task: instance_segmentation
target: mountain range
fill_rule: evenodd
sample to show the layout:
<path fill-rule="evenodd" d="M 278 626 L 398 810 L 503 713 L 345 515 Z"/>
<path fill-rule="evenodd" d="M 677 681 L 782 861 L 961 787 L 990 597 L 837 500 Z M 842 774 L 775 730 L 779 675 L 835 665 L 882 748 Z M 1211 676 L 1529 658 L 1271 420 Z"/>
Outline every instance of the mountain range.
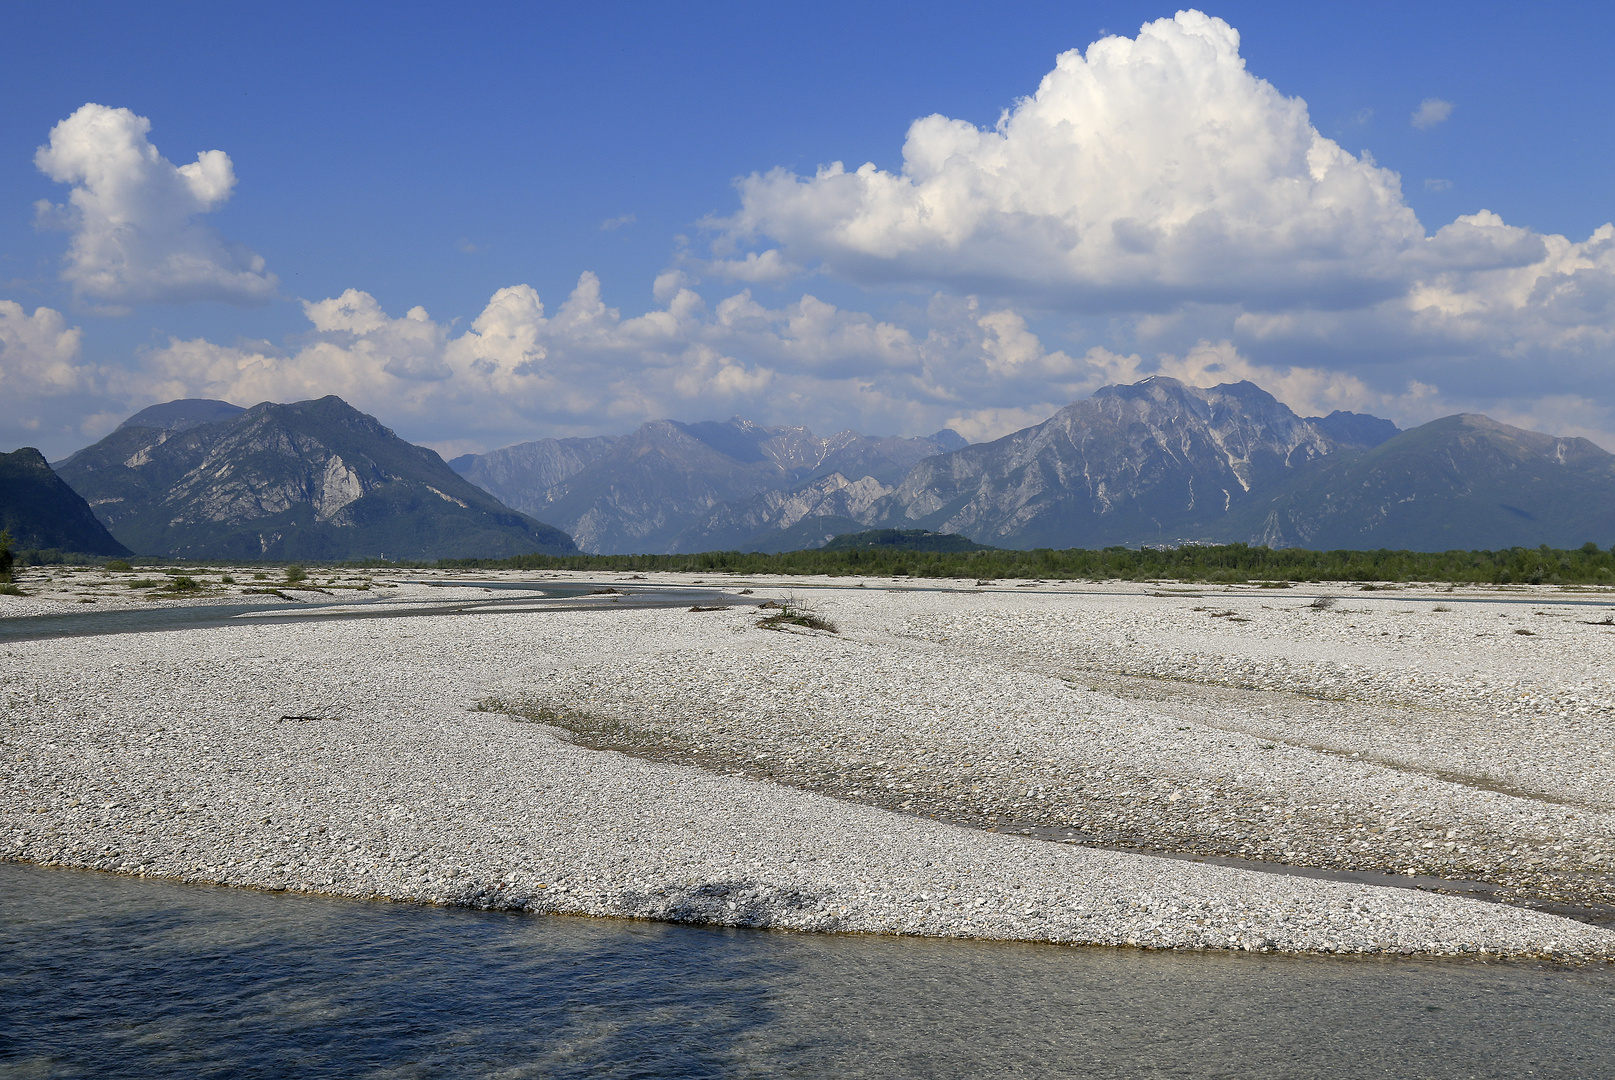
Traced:
<path fill-rule="evenodd" d="M 1201 388 L 1157 377 L 1102 389 L 1036 425 L 987 443 L 969 444 L 950 429 L 923 438 L 876 437 L 845 431 L 824 439 L 802 427 L 765 427 L 737 417 L 723 422 L 653 421 L 626 435 L 537 440 L 444 463 L 433 451 L 409 444 L 338 398 L 247 408 L 189 399 L 143 409 L 104 439 L 58 464 L 59 473 L 121 544 L 140 553 L 209 558 L 315 559 L 492 557 L 529 552 L 655 553 L 727 549 L 777 551 L 821 546 L 838 536 L 880 530 L 953 534 L 983 545 L 1016 548 L 1236 542 L 1317 548 L 1466 549 L 1615 542 L 1615 457 L 1590 442 L 1517 429 L 1478 415 L 1449 416 L 1404 432 L 1382 418 L 1345 412 L 1304 418 L 1249 381 Z"/>
<path fill-rule="evenodd" d="M 1615 541 L 1615 457 L 1583 438 L 1559 438 L 1506 426 L 1483 416 L 1451 416 L 1399 433 L 1388 421 L 1345 413 L 1303 419 L 1251 382 L 1200 389 L 1158 376 L 1130 386 L 1111 386 L 1063 409 L 1043 424 L 919 464 L 886 500 L 869 508 L 864 524 L 957 532 L 984 543 L 1017 548 L 1240 541 L 1285 546 L 1438 550 L 1547 544 L 1560 547 Z"/>
<path fill-rule="evenodd" d="M 117 541 L 142 554 L 190 558 L 300 560 L 410 559 L 576 552 L 566 533 L 510 509 L 451 470 L 434 451 L 405 442 L 386 427 L 334 396 L 289 404 L 263 403 L 248 409 L 211 401 L 170 402 L 138 414 L 100 441 L 57 464 L 56 472 L 86 500 Z"/>
<path fill-rule="evenodd" d="M 1229 518 L 1228 531 L 1274 547 L 1440 550 L 1502 548 L 1542 544 L 1567 549 L 1589 540 L 1607 547 L 1615 540 L 1615 456 L 1583 438 L 1560 438 L 1505 425 L 1482 415 L 1461 414 L 1426 423 L 1367 451 L 1339 455 L 1301 473 L 1279 493 Z"/>
<path fill-rule="evenodd" d="M 921 438 L 869 437 L 848 430 L 824 439 L 803 427 L 765 427 L 737 417 L 725 422 L 681 423 L 669 420 L 647 423 L 627 436 L 534 441 L 451 461 L 453 468 L 512 507 L 559 524 L 586 550 L 604 553 L 695 551 L 764 545 L 808 513 L 821 516 L 866 506 L 868 492 L 885 493 L 921 460 L 968 445 L 951 429 Z M 777 500 L 787 492 L 811 501 L 811 508 L 797 513 Z M 822 543 L 832 533 L 812 538 Z"/>
<path fill-rule="evenodd" d="M 1608 454 L 1589 442 L 1524 431 L 1477 416 L 1449 417 L 1403 433 L 1390 420 L 1346 411 L 1304 418 L 1249 381 L 1200 389 L 1157 377 L 1102 389 L 1038 424 L 989 443 L 966 445 L 950 430 L 924 439 L 874 439 L 848 432 L 823 440 L 800 428 L 765 428 L 737 418 L 722 424 L 651 423 L 628 436 L 536 441 L 454 460 L 453 466 L 509 503 L 557 522 L 589 550 L 610 553 L 730 549 L 778 551 L 819 546 L 836 536 L 877 528 L 957 533 L 981 544 L 1018 548 L 1245 541 L 1279 546 L 1420 548 L 1605 543 L 1615 540 L 1615 497 Z"/>

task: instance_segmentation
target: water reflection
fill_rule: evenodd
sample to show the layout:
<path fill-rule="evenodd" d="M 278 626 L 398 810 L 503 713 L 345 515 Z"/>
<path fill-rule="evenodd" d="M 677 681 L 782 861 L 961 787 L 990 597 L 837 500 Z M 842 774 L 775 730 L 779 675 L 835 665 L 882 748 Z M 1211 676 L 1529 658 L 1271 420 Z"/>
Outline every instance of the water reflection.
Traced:
<path fill-rule="evenodd" d="M 526 917 L 238 891 L 0 863 L 0 1075 L 50 1077 L 224 1076 L 505 1077 L 1017 1076 L 1032 1077 L 1592 1077 L 1610 1075 L 1615 1048 L 1615 978 L 1610 972 L 1511 965 L 1325 960 L 1104 950 L 908 939 L 805 936 L 586 919 Z"/>

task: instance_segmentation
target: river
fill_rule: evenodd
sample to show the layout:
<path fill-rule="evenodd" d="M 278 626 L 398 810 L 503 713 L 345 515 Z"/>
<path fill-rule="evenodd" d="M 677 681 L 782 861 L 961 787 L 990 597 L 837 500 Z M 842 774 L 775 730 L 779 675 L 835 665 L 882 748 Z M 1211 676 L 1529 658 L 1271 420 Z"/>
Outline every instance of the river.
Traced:
<path fill-rule="evenodd" d="M 800 935 L 597 919 L 526 916 L 230 889 L 0 863 L 0 1077 L 201 1077 L 859 1077 L 1332 1078 L 1607 1077 L 1615 1074 L 1615 971 L 1540 965 L 1155 952 L 904 938 Z"/>

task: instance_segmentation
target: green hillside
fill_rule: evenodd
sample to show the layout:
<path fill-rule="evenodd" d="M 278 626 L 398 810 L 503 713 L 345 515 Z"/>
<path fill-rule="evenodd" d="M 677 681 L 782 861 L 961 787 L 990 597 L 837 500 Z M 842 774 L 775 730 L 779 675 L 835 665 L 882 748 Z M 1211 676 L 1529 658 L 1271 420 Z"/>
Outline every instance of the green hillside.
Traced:
<path fill-rule="evenodd" d="M 1556 437 L 1504 425 L 1483 416 L 1467 414 L 1443 418 L 1401 433 L 1371 450 L 1339 452 L 1310 464 L 1275 497 L 1233 514 L 1219 532 L 1225 536 L 1246 536 L 1267 545 L 1330 549 L 1403 548 L 1428 551 L 1525 546 L 1573 547 L 1590 540 L 1601 546 L 1615 542 L 1615 457 L 1585 439 Z"/>
<path fill-rule="evenodd" d="M 57 476 L 37 449 L 25 447 L 8 454 L 0 454 L 0 531 L 10 532 L 13 550 L 48 549 L 92 555 L 125 556 L 131 551 L 112 536 L 80 496 Z"/>

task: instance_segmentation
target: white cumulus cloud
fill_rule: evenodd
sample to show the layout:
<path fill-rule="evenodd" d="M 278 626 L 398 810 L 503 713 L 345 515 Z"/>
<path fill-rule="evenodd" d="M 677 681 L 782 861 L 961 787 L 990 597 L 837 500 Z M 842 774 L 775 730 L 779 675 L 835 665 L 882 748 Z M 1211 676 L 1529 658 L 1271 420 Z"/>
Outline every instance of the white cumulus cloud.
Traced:
<path fill-rule="evenodd" d="M 68 327 L 61 313 L 49 308 L 39 307 L 31 314 L 15 302 L 0 300 L 0 394 L 14 404 L 29 396 L 58 394 L 82 389 L 86 371 L 79 365 L 82 331 L 76 327 Z"/>
<path fill-rule="evenodd" d="M 913 122 L 903 147 L 903 168 L 893 174 L 868 163 L 851 171 L 838 161 L 805 178 L 780 169 L 741 180 L 741 209 L 720 224 L 728 241 L 776 240 L 783 259 L 812 264 L 862 282 L 930 282 L 965 291 L 1018 295 L 1052 306 L 1130 311 L 1189 300 L 1275 305 L 1328 294 L 1379 295 L 1396 291 L 1404 277 L 1403 255 L 1424 239 L 1424 230 L 1403 200 L 1397 175 L 1347 151 L 1314 129 L 1304 101 L 1286 96 L 1246 70 L 1236 31 L 1221 20 L 1189 10 L 1145 26 L 1134 39 L 1113 36 L 1060 55 L 1033 95 L 1014 104 L 990 130 L 936 114 Z"/>
<path fill-rule="evenodd" d="M 82 330 L 68 324 L 62 313 L 47 307 L 36 307 L 32 314 L 14 301 L 0 300 L 0 397 L 7 405 L 0 413 L 0 451 L 8 451 L 22 445 L 34 445 L 50 454 L 73 448 L 113 427 L 123 416 L 116 384 L 121 372 L 86 362 L 82 355 Z"/>
<path fill-rule="evenodd" d="M 766 308 L 743 291 L 710 308 L 698 293 L 675 283 L 663 306 L 630 318 L 607 303 L 597 276 L 588 272 L 552 313 L 527 284 L 500 289 L 465 330 L 457 334 L 418 306 L 395 318 L 359 289 L 303 306 L 312 330 L 306 342 L 286 353 L 178 338 L 142 357 L 149 400 L 199 395 L 241 402 L 292 400 L 335 393 L 419 439 L 446 443 L 469 440 L 486 447 L 552 433 L 616 431 L 662 416 L 697 418 L 736 412 L 777 422 L 832 422 L 860 416 L 881 430 L 919 418 L 912 387 L 924 380 L 921 344 L 906 330 L 807 296 L 780 308 Z"/>
<path fill-rule="evenodd" d="M 236 183 L 232 162 L 222 150 L 203 151 L 195 161 L 176 168 L 148 139 L 150 121 L 129 111 L 90 103 L 53 127 L 48 144 L 37 149 L 35 165 L 53 180 L 73 186 L 65 206 L 39 205 L 40 223 L 68 228 L 72 234 L 62 276 L 81 298 L 113 308 L 142 303 L 173 303 L 207 300 L 249 305 L 268 302 L 277 296 L 277 281 L 260 256 L 223 238 L 204 216 L 227 201 Z"/>

